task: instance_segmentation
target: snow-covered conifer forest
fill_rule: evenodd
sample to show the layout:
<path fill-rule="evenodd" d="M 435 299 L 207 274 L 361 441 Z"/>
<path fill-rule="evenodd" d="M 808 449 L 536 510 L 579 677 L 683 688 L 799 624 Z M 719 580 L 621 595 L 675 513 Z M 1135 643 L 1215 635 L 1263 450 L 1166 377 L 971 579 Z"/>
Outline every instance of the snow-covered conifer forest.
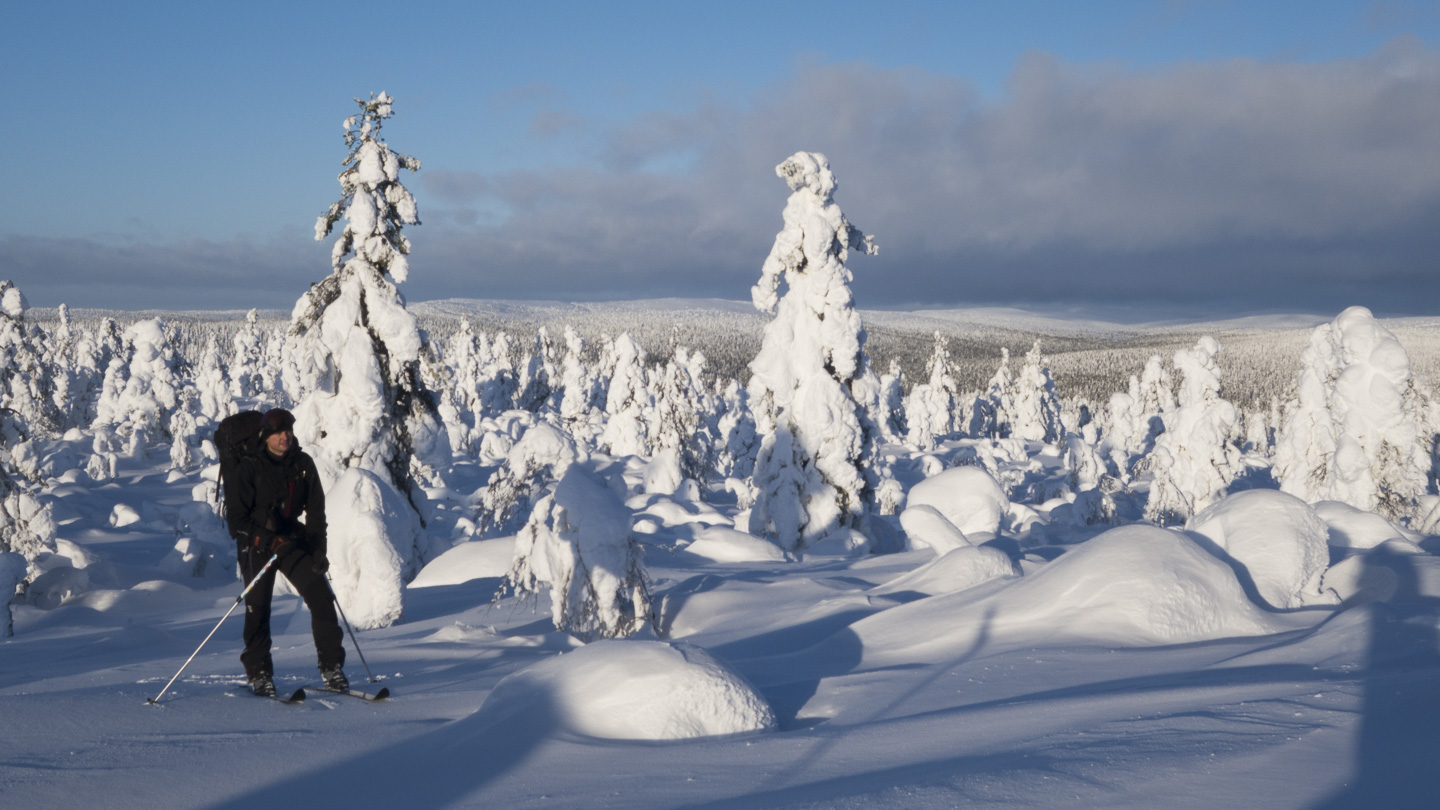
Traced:
<path fill-rule="evenodd" d="M 259 806 L 268 801 L 332 806 L 1427 807 L 1440 792 L 1440 491 L 1440 318 L 1378 319 L 1360 305 L 1324 316 L 1131 326 L 1005 310 L 869 311 L 848 287 L 885 235 L 866 236 L 842 214 L 846 190 L 823 154 L 777 156 L 775 248 L 757 261 L 752 303 L 677 300 L 600 304 L 405 301 L 410 236 L 421 219 L 402 172 L 421 168 L 379 137 L 394 102 L 382 92 L 347 120 L 341 197 L 316 223 L 317 240 L 337 231 L 328 275 L 296 279 L 294 311 L 132 312 L 31 308 L 13 283 L 0 283 L 0 575 L 10 599 L 0 649 L 0 706 L 7 721 L 0 784 L 5 806 Z M 252 700 L 242 691 L 238 619 L 220 629 L 157 708 L 147 705 L 240 592 L 232 543 L 217 509 L 215 425 L 240 409 L 289 408 L 325 482 L 334 588 L 367 662 L 350 655 L 351 682 L 385 684 L 396 696 L 385 705 L 315 695 L 299 708 Z M 308 619 L 291 593 L 276 596 L 276 676 L 282 690 L 316 682 Z"/>

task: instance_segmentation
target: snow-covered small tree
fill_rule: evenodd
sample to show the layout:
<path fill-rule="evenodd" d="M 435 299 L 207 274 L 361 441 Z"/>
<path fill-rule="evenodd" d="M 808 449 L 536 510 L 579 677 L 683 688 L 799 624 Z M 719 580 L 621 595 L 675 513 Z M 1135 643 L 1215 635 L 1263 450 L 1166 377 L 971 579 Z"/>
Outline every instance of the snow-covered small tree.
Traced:
<path fill-rule="evenodd" d="M 537 501 L 529 519 L 517 536 L 514 560 L 496 595 L 497 601 L 509 590 L 521 597 L 534 597 L 548 589 L 554 626 L 585 641 L 632 636 L 650 622 L 650 581 L 643 562 L 643 548 L 632 536 L 631 514 L 622 498 L 605 480 L 581 463 L 569 465 L 556 485 Z"/>
<path fill-rule="evenodd" d="M 1158 436 L 1168 429 L 1166 419 L 1176 406 L 1170 375 L 1164 366 L 1161 356 L 1157 354 L 1148 359 L 1139 378 L 1131 377 L 1130 394 L 1133 404 L 1130 411 L 1133 422 L 1130 432 L 1132 443 L 1129 449 L 1133 456 L 1149 456 Z"/>
<path fill-rule="evenodd" d="M 750 398 L 761 440 L 752 481 L 757 498 L 750 515 L 750 532 L 769 537 L 786 550 L 798 552 L 815 542 L 856 527 L 868 510 L 881 511 L 878 493 L 894 480 L 877 452 L 881 432 L 866 406 L 871 398 L 878 413 L 880 388 L 864 350 L 865 335 L 849 286 L 852 276 L 845 263 L 852 248 L 868 255 L 878 252 L 873 240 L 849 223 L 832 197 L 837 184 L 824 155 L 798 151 L 775 169 L 793 192 L 783 211 L 784 227 L 777 236 L 751 297 L 757 309 L 776 316 L 766 328 L 760 353 L 751 364 Z M 781 284 L 789 285 L 786 294 L 780 297 Z"/>
<path fill-rule="evenodd" d="M 561 422 L 579 441 L 588 443 L 593 440 L 604 404 L 603 399 L 597 399 L 596 375 L 585 360 L 585 340 L 568 324 L 563 332 L 567 351 L 560 366 L 560 385 L 562 392 L 559 407 Z"/>
<path fill-rule="evenodd" d="M 1351 306 L 1330 323 L 1317 327 L 1302 355 L 1298 389 L 1277 437 L 1274 468 L 1282 490 L 1308 501 L 1336 500 L 1398 520 L 1411 516 L 1418 497 L 1426 492 L 1431 439 L 1416 421 L 1418 394 L 1412 380 L 1408 355 L 1393 333 L 1378 323 L 1367 308 Z"/>
<path fill-rule="evenodd" d="M 261 395 L 265 387 L 260 368 L 264 351 L 263 335 L 258 325 L 258 311 L 252 308 L 246 315 L 245 321 L 232 338 L 230 368 L 231 394 L 234 399 L 246 400 Z"/>
<path fill-rule="evenodd" d="M 968 433 L 977 438 L 1003 439 L 1011 436 L 1013 412 L 1013 381 L 1009 366 L 1009 350 L 1002 347 L 1001 363 L 987 385 L 984 393 L 976 398 L 972 406 L 970 423 Z"/>
<path fill-rule="evenodd" d="M 1011 435 L 1017 438 L 1054 444 L 1059 441 L 1063 433 L 1060 404 L 1053 380 L 1040 349 L 1040 343 L 1037 339 L 1028 353 L 1012 388 L 1012 404 Z"/>
<path fill-rule="evenodd" d="M 54 399 L 53 374 L 50 367 L 43 359 L 43 340 L 33 334 L 25 319 L 28 303 L 22 293 L 9 281 L 0 281 L 0 406 L 8 409 L 21 419 L 26 430 L 35 435 L 51 435 L 57 433 L 62 421 Z"/>
<path fill-rule="evenodd" d="M 523 371 L 519 384 L 520 391 L 516 399 L 516 407 L 537 413 L 543 410 L 549 405 L 554 389 L 557 373 L 554 363 L 554 348 L 547 329 L 543 325 L 538 329 L 532 351 Z"/>
<path fill-rule="evenodd" d="M 705 431 L 701 414 L 705 406 L 705 393 L 698 377 L 704 365 L 704 357 L 698 351 L 692 356 L 685 347 L 674 345 L 671 358 L 654 378 L 654 418 L 650 426 L 650 442 L 654 451 L 667 450 L 674 453 L 684 476 L 700 483 L 704 482 L 713 450 L 713 437 Z"/>
<path fill-rule="evenodd" d="M 570 434 L 546 423 L 539 423 L 529 428 L 509 450 L 504 464 L 492 474 L 485 488 L 478 493 L 480 505 L 478 521 L 482 531 L 496 533 L 516 530 L 517 517 L 522 519 L 529 514 L 541 492 L 560 478 L 571 465 L 588 457 Z"/>
<path fill-rule="evenodd" d="M 212 334 L 207 341 L 200 364 L 195 386 L 199 399 L 199 413 L 208 420 L 216 423 L 236 410 L 233 399 L 229 377 L 221 355 L 216 337 Z"/>
<path fill-rule="evenodd" d="M 881 376 L 880 381 L 882 392 L 882 407 L 886 416 L 881 426 L 888 440 L 898 441 L 908 434 L 908 420 L 905 412 L 904 397 L 905 376 L 897 359 L 892 358 L 887 373 Z"/>
<path fill-rule="evenodd" d="M 648 388 L 648 373 L 645 366 L 646 351 L 626 332 L 613 342 L 614 369 L 608 391 L 606 404 L 607 422 L 598 442 L 609 455 L 650 455 L 649 438 L 653 407 Z"/>
<path fill-rule="evenodd" d="M 109 426 L 128 444 L 128 453 L 133 456 L 144 455 L 151 440 L 170 440 L 170 415 L 179 407 L 182 382 L 176 368 L 179 361 L 161 320 L 156 318 L 133 323 L 124 333 L 128 359 L 115 358 L 107 372 L 102 398 L 97 405 L 96 426 Z"/>
<path fill-rule="evenodd" d="M 950 366 L 950 359 L 946 338 L 937 330 L 934 334 L 934 347 L 927 363 L 927 382 L 914 386 L 904 404 L 904 412 L 908 425 L 907 442 L 922 451 L 934 449 L 937 441 L 953 433 L 957 388 Z"/>
<path fill-rule="evenodd" d="M 1175 352 L 1174 363 L 1182 378 L 1178 404 L 1167 419 L 1166 431 L 1157 437 L 1149 466 L 1153 475 L 1145 510 L 1145 518 L 1164 526 L 1181 523 L 1222 497 L 1230 484 L 1241 471 L 1241 453 L 1232 440 L 1239 419 L 1235 406 L 1220 397 L 1220 371 L 1214 359 L 1221 346 L 1213 337 L 1205 336 L 1192 349 Z"/>

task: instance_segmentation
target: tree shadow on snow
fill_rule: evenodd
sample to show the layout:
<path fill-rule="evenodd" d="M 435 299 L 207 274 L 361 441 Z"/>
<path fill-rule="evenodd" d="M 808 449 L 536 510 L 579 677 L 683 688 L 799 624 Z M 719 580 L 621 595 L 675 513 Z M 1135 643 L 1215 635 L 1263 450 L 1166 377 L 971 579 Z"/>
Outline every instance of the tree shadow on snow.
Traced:
<path fill-rule="evenodd" d="M 1315 810 L 1341 810 L 1345 808 L 1433 808 L 1440 804 L 1440 771 L 1435 761 L 1440 745 L 1440 598 L 1421 595 L 1413 557 L 1392 552 L 1381 546 L 1366 555 L 1366 569 L 1383 568 L 1393 573 L 1397 588 L 1392 601 L 1373 604 L 1355 775 L 1344 789 L 1317 806 Z"/>

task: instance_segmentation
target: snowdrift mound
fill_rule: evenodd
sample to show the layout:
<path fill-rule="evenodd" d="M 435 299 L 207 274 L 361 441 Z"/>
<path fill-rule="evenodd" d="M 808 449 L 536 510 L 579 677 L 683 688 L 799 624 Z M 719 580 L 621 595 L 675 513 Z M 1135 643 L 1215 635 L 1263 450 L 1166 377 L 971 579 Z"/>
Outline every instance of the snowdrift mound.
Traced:
<path fill-rule="evenodd" d="M 509 570 L 514 554 L 515 538 L 511 536 L 459 543 L 425 566 L 408 587 L 417 588 L 459 584 L 480 578 L 502 578 Z"/>
<path fill-rule="evenodd" d="M 943 555 L 952 550 L 970 546 L 968 538 L 949 520 L 932 506 L 922 504 L 907 507 L 901 514 L 899 519 L 908 539 L 911 548 L 929 547 L 935 550 L 937 554 Z"/>
<path fill-rule="evenodd" d="M 1190 519 L 1186 528 L 1207 538 L 1247 569 L 1262 599 L 1276 608 L 1296 608 L 1307 604 L 1334 603 L 1334 596 L 1322 593 L 1320 581 L 1329 562 L 1326 522 L 1303 500 L 1278 490 L 1256 489 L 1233 494 L 1208 507 Z"/>
<path fill-rule="evenodd" d="M 963 466 L 945 470 L 915 485 L 909 492 L 906 512 L 915 507 L 928 506 L 934 509 L 965 537 L 979 533 L 996 533 L 1010 502 L 1001 486 L 984 470 L 974 466 Z M 902 512 L 901 523 L 910 530 Z"/>
<path fill-rule="evenodd" d="M 1313 505 L 1314 512 L 1329 526 L 1329 544 L 1338 548 L 1370 549 L 1392 540 L 1399 539 L 1414 542 L 1418 537 L 1401 529 L 1382 516 L 1339 501 L 1321 501 Z"/>
<path fill-rule="evenodd" d="M 684 547 L 684 551 L 715 562 L 783 562 L 785 558 L 784 552 L 774 543 L 737 530 L 717 526 L 704 529 L 692 543 Z"/>
<path fill-rule="evenodd" d="M 870 590 L 869 594 L 880 595 L 914 592 L 930 595 L 958 592 L 997 578 L 1019 576 L 1021 572 L 1008 555 L 996 548 L 967 546 L 947 552 L 917 569 Z"/>
<path fill-rule="evenodd" d="M 534 730 L 538 727 L 607 739 L 644 740 L 674 740 L 776 730 L 776 717 L 764 698 L 740 675 L 702 649 L 684 643 L 607 639 L 552 658 L 501 679 L 478 711 L 477 720 L 484 724 L 512 723 Z"/>
<path fill-rule="evenodd" d="M 859 621 L 826 644 L 853 644 L 857 635 L 866 666 L 905 662 L 938 662 L 960 658 L 983 647 L 986 651 L 1051 642 L 1066 645 L 1091 643 L 1114 646 L 1153 646 L 1275 632 L 1288 626 L 1258 608 L 1246 596 L 1230 567 L 1181 534 L 1152 526 L 1134 525 L 1112 529 L 1078 546 L 1023 579 L 994 581 L 970 590 L 912 602 Z"/>

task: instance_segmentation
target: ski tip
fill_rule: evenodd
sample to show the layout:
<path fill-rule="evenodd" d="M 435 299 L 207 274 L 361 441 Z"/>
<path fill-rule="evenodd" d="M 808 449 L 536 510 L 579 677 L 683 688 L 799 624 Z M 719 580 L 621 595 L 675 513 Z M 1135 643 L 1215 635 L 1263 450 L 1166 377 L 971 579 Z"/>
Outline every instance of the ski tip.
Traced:
<path fill-rule="evenodd" d="M 387 699 L 391 696 L 388 687 L 383 687 L 374 695 L 374 700 L 378 701 Z"/>
<path fill-rule="evenodd" d="M 286 702 L 300 702 L 304 700 L 306 696 L 304 688 L 299 688 L 294 692 Z"/>

